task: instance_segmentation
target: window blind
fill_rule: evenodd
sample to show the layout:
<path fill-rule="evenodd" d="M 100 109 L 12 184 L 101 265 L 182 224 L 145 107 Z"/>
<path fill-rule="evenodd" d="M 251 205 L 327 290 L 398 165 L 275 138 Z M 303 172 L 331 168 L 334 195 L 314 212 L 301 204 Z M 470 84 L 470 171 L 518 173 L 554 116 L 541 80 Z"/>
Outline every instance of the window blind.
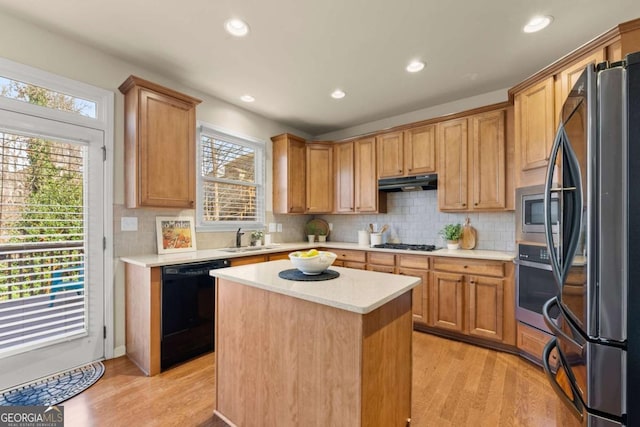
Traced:
<path fill-rule="evenodd" d="M 85 148 L 80 145 L 0 132 L 0 356 L 15 353 L 86 333 L 85 264 L 85 239 L 84 170 Z"/>

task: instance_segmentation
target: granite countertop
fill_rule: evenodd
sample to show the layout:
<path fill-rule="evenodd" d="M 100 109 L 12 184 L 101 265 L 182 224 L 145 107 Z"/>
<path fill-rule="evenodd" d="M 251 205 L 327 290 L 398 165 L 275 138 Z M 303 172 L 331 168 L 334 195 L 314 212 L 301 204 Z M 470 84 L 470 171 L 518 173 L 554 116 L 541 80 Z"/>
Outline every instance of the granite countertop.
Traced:
<path fill-rule="evenodd" d="M 217 259 L 227 259 L 272 253 L 301 250 L 316 247 L 339 249 L 386 252 L 400 254 L 407 254 L 467 258 L 506 261 L 513 261 L 514 253 L 501 251 L 479 250 L 459 250 L 439 249 L 432 252 L 373 248 L 365 246 L 360 246 L 354 242 L 327 242 L 311 244 L 307 242 L 275 244 L 257 249 L 251 249 L 240 252 L 229 252 L 222 249 L 208 249 L 191 252 L 184 252 L 173 254 L 152 254 L 120 257 L 121 261 L 143 267 L 153 267 L 206 261 Z"/>
<path fill-rule="evenodd" d="M 293 264 L 288 260 L 274 261 L 213 270 L 209 273 L 215 277 L 316 303 L 325 305 L 361 314 L 369 313 L 417 286 L 421 283 L 421 278 L 415 277 L 337 267 L 329 268 L 341 274 L 338 278 L 324 281 L 295 281 L 283 279 L 278 276 L 279 271 L 293 268 Z"/>

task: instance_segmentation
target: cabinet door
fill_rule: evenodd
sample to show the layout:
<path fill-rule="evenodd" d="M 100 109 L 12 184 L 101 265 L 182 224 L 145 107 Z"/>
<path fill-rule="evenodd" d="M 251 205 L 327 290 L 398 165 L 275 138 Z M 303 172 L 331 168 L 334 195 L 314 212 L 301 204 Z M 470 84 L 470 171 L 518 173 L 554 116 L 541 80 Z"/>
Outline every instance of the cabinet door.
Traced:
<path fill-rule="evenodd" d="M 354 213 L 354 142 L 338 143 L 334 148 L 335 194 L 335 213 Z"/>
<path fill-rule="evenodd" d="M 195 201 L 195 109 L 194 105 L 160 93 L 142 88 L 139 93 L 140 110 L 138 120 L 139 129 L 138 164 L 139 169 L 138 186 L 138 206 L 159 207 L 193 208 Z"/>
<path fill-rule="evenodd" d="M 439 154 L 438 173 L 438 205 L 441 210 L 466 210 L 468 195 L 468 158 L 467 154 L 468 140 L 467 119 L 463 118 L 444 122 L 438 124 L 438 150 Z"/>
<path fill-rule="evenodd" d="M 234 258 L 230 259 L 231 266 L 237 266 L 250 264 L 259 263 L 267 261 L 267 257 L 264 255 L 252 255 L 250 256 L 246 256 Z"/>
<path fill-rule="evenodd" d="M 473 199 L 473 209 L 504 209 L 506 205 L 506 186 L 505 178 L 506 174 L 505 151 L 505 110 L 499 110 L 476 115 L 471 118 L 472 129 L 471 148 Z"/>
<path fill-rule="evenodd" d="M 273 209 L 274 213 L 286 214 L 287 213 L 305 213 L 306 195 L 306 145 L 304 140 L 289 134 L 283 134 L 272 138 L 273 144 Z"/>
<path fill-rule="evenodd" d="M 514 104 L 516 143 L 516 155 L 518 159 L 520 172 L 533 169 L 546 167 L 554 138 L 555 130 L 554 85 L 553 77 L 549 77 L 543 81 L 515 95 Z M 523 176 L 520 180 L 519 186 L 538 184 L 543 182 L 526 182 Z"/>
<path fill-rule="evenodd" d="M 405 173 L 403 165 L 403 156 L 404 152 L 403 147 L 403 132 L 391 132 L 378 136 L 376 139 L 377 149 L 378 173 L 380 178 L 396 177 L 401 176 Z"/>
<path fill-rule="evenodd" d="M 503 314 L 504 300 L 503 293 L 504 279 L 499 279 L 480 276 L 469 276 L 467 285 L 468 319 L 468 331 L 469 335 L 500 341 L 503 339 Z"/>
<path fill-rule="evenodd" d="M 415 322 L 426 324 L 428 323 L 428 307 L 429 272 L 426 270 L 422 270 L 403 268 L 398 268 L 398 274 L 403 275 L 420 277 L 422 280 L 421 284 L 416 287 L 412 290 L 412 310 L 414 323 Z"/>
<path fill-rule="evenodd" d="M 605 53 L 604 49 L 599 49 L 594 52 L 581 59 L 562 71 L 557 75 L 556 86 L 557 92 L 556 105 L 558 113 L 560 113 L 562 106 L 567 98 L 569 93 L 580 76 L 589 64 L 597 64 L 604 61 Z M 556 121 L 556 127 L 558 124 L 559 114 L 555 117 Z"/>
<path fill-rule="evenodd" d="M 354 189 L 355 197 L 355 209 L 359 212 L 378 212 L 377 199 L 378 194 L 377 189 L 376 158 L 375 138 L 371 137 L 355 141 L 354 145 L 355 171 Z"/>
<path fill-rule="evenodd" d="M 306 181 L 306 213 L 330 213 L 333 209 L 333 156 L 332 145 L 328 144 L 311 143 L 306 145 L 306 162 L 307 166 Z"/>
<path fill-rule="evenodd" d="M 434 272 L 432 277 L 430 298 L 429 299 L 429 311 L 433 326 L 462 333 L 464 330 L 463 317 L 463 304 L 464 300 L 463 289 L 463 275 L 446 273 Z"/>
<path fill-rule="evenodd" d="M 404 132 L 404 160 L 405 174 L 410 175 L 427 174 L 436 172 L 436 125 L 428 125 L 408 130 Z"/>

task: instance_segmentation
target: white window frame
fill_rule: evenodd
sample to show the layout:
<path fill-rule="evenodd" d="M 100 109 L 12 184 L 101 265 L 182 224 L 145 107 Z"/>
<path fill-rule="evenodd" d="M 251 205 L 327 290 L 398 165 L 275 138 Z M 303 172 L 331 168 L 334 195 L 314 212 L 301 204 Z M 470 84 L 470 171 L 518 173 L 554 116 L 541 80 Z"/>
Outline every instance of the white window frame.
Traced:
<path fill-rule="evenodd" d="M 196 216 L 196 230 L 201 232 L 212 231 L 235 231 L 239 228 L 250 229 L 263 229 L 265 225 L 266 210 L 265 201 L 265 187 L 266 183 L 265 172 L 266 145 L 264 141 L 226 130 L 211 124 L 199 121 L 197 127 L 197 158 L 196 177 L 197 193 Z M 256 196 L 256 221 L 224 221 L 218 222 L 204 221 L 204 210 L 203 206 L 204 194 L 204 180 L 202 176 L 202 151 L 201 138 L 202 134 L 221 140 L 249 147 L 255 150 L 255 174 Z"/>
<path fill-rule="evenodd" d="M 35 85 L 61 93 L 96 102 L 96 118 L 87 117 L 74 113 L 54 109 L 0 96 L 0 109 L 78 125 L 102 131 L 104 135 L 104 152 L 105 158 L 103 182 L 104 186 L 103 202 L 105 207 L 103 218 L 104 222 L 104 239 L 106 244 L 103 253 L 104 307 L 104 323 L 106 327 L 106 336 L 104 340 L 104 354 L 107 359 L 122 355 L 125 351 L 118 349 L 118 355 L 114 354 L 115 335 L 114 306 L 114 295 L 113 226 L 113 199 L 114 131 L 114 92 L 19 63 L 0 57 L 0 75 L 21 82 Z"/>

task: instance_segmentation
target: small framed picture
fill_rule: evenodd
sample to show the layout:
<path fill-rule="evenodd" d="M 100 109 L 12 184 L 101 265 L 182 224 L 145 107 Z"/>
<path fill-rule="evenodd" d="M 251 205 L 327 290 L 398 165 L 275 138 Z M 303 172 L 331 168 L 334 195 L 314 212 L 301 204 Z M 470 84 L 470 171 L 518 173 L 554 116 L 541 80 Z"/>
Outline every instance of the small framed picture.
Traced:
<path fill-rule="evenodd" d="M 156 230 L 157 236 L 158 254 L 196 251 L 194 217 L 156 217 Z"/>

